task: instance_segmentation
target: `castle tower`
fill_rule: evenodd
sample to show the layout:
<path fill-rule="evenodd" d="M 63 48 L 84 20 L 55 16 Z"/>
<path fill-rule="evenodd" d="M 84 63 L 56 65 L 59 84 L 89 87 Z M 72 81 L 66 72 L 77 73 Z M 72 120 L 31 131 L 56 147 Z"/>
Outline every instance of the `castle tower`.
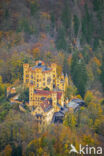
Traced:
<path fill-rule="evenodd" d="M 55 111 L 57 111 L 57 92 L 53 92 L 52 95 L 52 104 L 54 108 Z"/>
<path fill-rule="evenodd" d="M 34 86 L 35 85 L 31 84 L 29 86 L 29 105 L 32 106 L 33 105 L 34 95 Z"/>
<path fill-rule="evenodd" d="M 65 80 L 64 91 L 67 89 L 68 85 L 68 77 L 66 73 Z"/>
<path fill-rule="evenodd" d="M 29 84 L 29 64 L 23 64 L 23 80 L 24 84 Z"/>
<path fill-rule="evenodd" d="M 57 86 L 56 85 L 56 80 L 57 74 L 56 70 L 57 66 L 55 63 L 52 63 L 51 66 L 53 78 L 53 87 Z"/>

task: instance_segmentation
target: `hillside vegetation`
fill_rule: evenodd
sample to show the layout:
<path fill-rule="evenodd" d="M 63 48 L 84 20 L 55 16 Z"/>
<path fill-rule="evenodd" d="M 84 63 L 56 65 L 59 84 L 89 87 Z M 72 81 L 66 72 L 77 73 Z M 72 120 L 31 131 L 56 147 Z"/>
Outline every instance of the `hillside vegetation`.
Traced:
<path fill-rule="evenodd" d="M 16 156 L 20 156 L 24 155 L 29 156 L 58 156 L 69 155 L 69 144 L 74 144 L 77 149 L 79 144 L 93 146 L 104 146 L 104 0 L 0 0 L 0 155 Z M 11 86 L 20 87 L 18 92 L 21 94 L 20 98 L 24 104 L 28 98 L 21 88 L 23 81 L 23 63 L 29 63 L 31 67 L 38 59 L 42 59 L 48 65 L 53 62 L 57 63 L 57 72 L 59 77 L 63 70 L 64 76 L 67 72 L 69 80 L 69 85 L 65 93 L 65 97 L 69 97 L 69 101 L 73 97 L 77 97 L 85 101 L 85 106 L 80 108 L 80 110 L 75 113 L 66 113 L 66 114 L 63 120 L 63 124 L 51 125 L 40 133 L 38 133 L 38 128 L 36 122 L 28 110 L 26 113 L 20 112 L 18 103 L 12 106 L 6 96 L 6 87 Z"/>
<path fill-rule="evenodd" d="M 103 57 L 104 49 L 103 51 L 104 29 L 103 25 L 104 23 L 103 19 L 104 11 L 104 0 L 67 0 L 66 1 L 62 0 L 25 0 L 2 0 L 0 3 L 0 72 L 3 78 L 3 82 L 7 82 L 11 83 L 18 79 L 22 80 L 22 64 L 25 62 L 35 62 L 33 61 L 41 58 L 48 63 L 54 61 L 59 64 L 60 68 L 58 68 L 60 74 L 60 69 L 65 73 L 71 74 L 72 79 L 75 84 L 80 92 L 80 85 L 83 87 L 81 88 L 82 92 L 82 97 L 86 89 L 97 88 L 102 92 L 104 85 L 103 77 L 104 73 L 103 68 Z M 79 82 L 79 78 L 80 80 L 82 76 L 86 78 Z M 87 88 L 85 87 L 87 83 Z M 78 84 L 81 82 L 82 84 Z"/>

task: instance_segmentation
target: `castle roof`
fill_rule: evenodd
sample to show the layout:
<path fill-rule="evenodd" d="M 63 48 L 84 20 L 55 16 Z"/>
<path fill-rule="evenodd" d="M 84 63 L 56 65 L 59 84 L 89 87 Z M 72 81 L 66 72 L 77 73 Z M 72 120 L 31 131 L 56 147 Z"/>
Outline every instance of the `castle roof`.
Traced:
<path fill-rule="evenodd" d="M 42 69 L 42 72 L 47 72 L 51 71 L 51 68 L 49 68 L 45 65 L 42 65 L 41 62 L 36 65 L 32 67 L 32 70 L 38 69 Z"/>
<path fill-rule="evenodd" d="M 62 92 L 57 92 L 57 98 L 60 99 L 62 95 Z"/>
<path fill-rule="evenodd" d="M 58 94 L 57 95 L 57 99 L 60 99 L 62 95 L 62 91 L 56 91 L 58 92 L 54 91 L 42 90 L 35 90 L 34 93 L 35 94 L 49 96 L 47 95 L 52 95 L 54 93 Z"/>
<path fill-rule="evenodd" d="M 45 112 L 49 111 L 52 107 L 51 103 L 52 102 L 48 100 L 50 99 L 47 99 L 43 101 L 44 102 L 40 104 L 41 107 L 44 111 Z"/>

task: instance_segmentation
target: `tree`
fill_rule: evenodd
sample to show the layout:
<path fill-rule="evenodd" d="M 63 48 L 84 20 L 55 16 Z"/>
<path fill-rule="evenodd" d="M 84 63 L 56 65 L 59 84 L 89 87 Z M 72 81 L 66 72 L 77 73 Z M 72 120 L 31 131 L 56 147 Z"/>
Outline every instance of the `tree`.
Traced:
<path fill-rule="evenodd" d="M 20 95 L 19 98 L 20 102 L 21 101 L 24 103 L 29 101 L 29 89 L 27 88 L 24 90 L 23 91 Z"/>
<path fill-rule="evenodd" d="M 0 84 L 2 84 L 2 76 L 0 76 Z"/>
<path fill-rule="evenodd" d="M 91 91 L 87 91 L 84 97 L 85 104 L 88 106 L 89 103 L 94 100 L 94 97 L 92 92 Z"/>
<path fill-rule="evenodd" d="M 78 16 L 74 15 L 74 33 L 77 38 L 79 28 L 79 24 L 80 24 Z"/>
<path fill-rule="evenodd" d="M 89 13 L 87 4 L 85 4 L 85 14 L 82 19 L 82 31 L 83 35 L 87 42 L 88 43 L 90 43 L 92 35 L 94 30 L 93 24 L 92 20 L 93 22 L 93 18 L 92 14 Z"/>
<path fill-rule="evenodd" d="M 35 59 L 39 59 L 40 57 L 40 48 L 37 47 L 32 49 L 32 54 Z"/>
<path fill-rule="evenodd" d="M 75 88 L 74 84 L 73 86 L 69 85 L 66 90 L 65 95 L 67 97 L 70 99 L 71 99 L 71 97 L 75 96 L 77 92 L 76 86 Z"/>
<path fill-rule="evenodd" d="M 30 4 L 30 7 L 31 15 L 34 16 L 38 10 L 38 4 L 35 0 L 34 2 Z"/>
<path fill-rule="evenodd" d="M 72 128 L 75 128 L 76 124 L 76 118 L 73 113 L 69 113 L 69 112 L 65 114 L 65 117 L 63 123 L 64 125 Z"/>
<path fill-rule="evenodd" d="M 71 71 L 72 79 L 74 83 L 78 90 L 79 94 L 81 94 L 82 98 L 84 96 L 86 88 L 87 81 L 88 77 L 87 79 L 87 73 L 85 64 L 83 59 L 79 59 L 78 56 L 78 52 L 76 52 L 73 54 L 71 66 Z"/>
<path fill-rule="evenodd" d="M 56 46 L 59 51 L 61 49 L 66 50 L 67 48 L 67 43 L 65 37 L 65 31 L 64 27 L 60 27 L 57 34 L 56 42 Z"/>
<path fill-rule="evenodd" d="M 62 17 L 61 18 L 62 22 L 65 27 L 66 31 L 69 27 L 70 28 L 71 21 L 71 17 L 70 6 L 68 2 L 68 0 L 66 0 L 64 4 L 65 4 L 62 12 Z"/>
<path fill-rule="evenodd" d="M 7 156 L 11 156 L 12 152 L 12 149 L 10 145 L 9 144 L 5 147 L 4 151 L 4 155 Z"/>
<path fill-rule="evenodd" d="M 47 86 L 46 88 L 43 89 L 49 91 L 50 90 Z"/>
<path fill-rule="evenodd" d="M 69 77 L 69 84 L 65 92 L 65 97 L 68 97 L 70 100 L 74 95 L 75 97 L 77 93 L 77 89 L 73 83 L 71 79 L 71 77 Z"/>
<path fill-rule="evenodd" d="M 102 84 L 103 90 L 104 93 L 104 53 L 103 55 L 101 68 L 101 72 L 100 79 Z"/>

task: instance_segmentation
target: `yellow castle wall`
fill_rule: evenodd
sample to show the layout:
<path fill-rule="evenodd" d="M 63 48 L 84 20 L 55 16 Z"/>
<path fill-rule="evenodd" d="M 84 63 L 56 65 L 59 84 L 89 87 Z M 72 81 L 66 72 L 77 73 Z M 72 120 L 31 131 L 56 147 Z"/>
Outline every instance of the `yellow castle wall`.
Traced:
<path fill-rule="evenodd" d="M 57 74 L 56 69 L 57 65 L 54 63 L 52 63 L 50 67 L 50 70 L 48 71 L 44 71 L 43 73 L 42 68 L 35 68 L 33 71 L 31 67 L 29 67 L 29 64 L 24 64 L 23 67 L 23 81 L 26 86 L 29 87 L 29 105 L 32 106 L 34 105 L 35 106 L 40 104 L 41 102 L 42 101 L 37 99 L 41 99 L 42 96 L 40 95 L 34 94 L 34 89 L 38 89 L 42 90 L 47 87 L 52 91 L 53 90 L 53 86 L 54 84 L 56 89 L 57 88 L 61 90 L 61 91 L 65 91 L 68 85 L 68 77 L 65 77 L 64 79 L 64 75 L 62 75 L 59 77 L 57 77 Z M 57 102 L 62 105 L 63 105 L 64 101 L 64 94 L 58 102 L 56 97 L 56 101 L 55 99 L 54 101 L 55 95 L 51 97 L 52 98 L 53 98 L 54 103 L 58 103 Z M 33 83 L 33 85 L 30 84 Z"/>

